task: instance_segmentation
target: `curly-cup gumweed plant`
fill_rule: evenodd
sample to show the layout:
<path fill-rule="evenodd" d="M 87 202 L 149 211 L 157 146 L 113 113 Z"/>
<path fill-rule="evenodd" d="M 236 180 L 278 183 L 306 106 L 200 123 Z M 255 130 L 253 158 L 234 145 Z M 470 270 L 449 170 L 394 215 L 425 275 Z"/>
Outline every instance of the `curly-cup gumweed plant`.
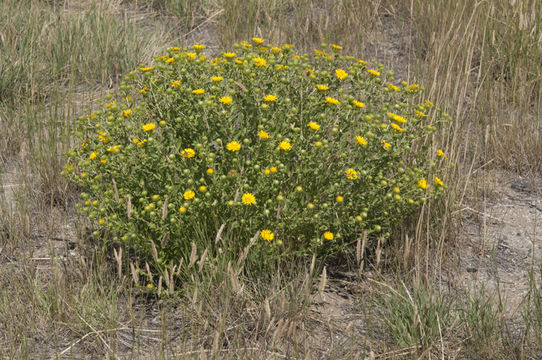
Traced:
<path fill-rule="evenodd" d="M 259 264 L 272 263 L 278 259 L 313 254 L 323 256 L 350 244 L 366 232 L 369 237 L 389 236 L 389 232 L 428 199 L 441 193 L 446 186 L 438 171 L 448 159 L 431 136 L 439 122 L 448 121 L 448 116 L 423 97 L 420 85 L 394 81 L 393 73 L 350 56 L 343 56 L 340 45 L 325 46 L 311 55 L 296 55 L 292 45 L 270 46 L 257 37 L 250 42 L 237 43 L 232 50 L 210 60 L 202 54 L 205 46 L 197 44 L 188 49 L 171 47 L 151 65 L 142 66 L 127 74 L 118 92 L 109 95 L 96 111 L 79 118 L 75 133 L 78 143 L 68 155 L 68 163 L 63 173 L 82 188 L 80 209 L 95 223 L 96 232 L 109 241 L 123 243 L 142 254 L 156 253 L 158 265 L 189 260 L 193 245 L 207 250 L 209 259 L 240 254 L 252 239 L 256 239 L 247 256 Z"/>

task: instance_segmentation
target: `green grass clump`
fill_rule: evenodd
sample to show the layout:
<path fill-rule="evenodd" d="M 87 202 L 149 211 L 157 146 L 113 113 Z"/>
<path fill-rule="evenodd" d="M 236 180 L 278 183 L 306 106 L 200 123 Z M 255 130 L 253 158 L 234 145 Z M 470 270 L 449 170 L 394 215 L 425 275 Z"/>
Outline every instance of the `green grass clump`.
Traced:
<path fill-rule="evenodd" d="M 421 352 L 427 349 L 434 344 L 442 340 L 443 335 L 447 335 L 446 331 L 451 328 L 455 316 L 451 309 L 451 305 L 442 294 L 430 287 L 424 285 L 410 289 L 403 284 L 398 290 L 393 290 L 382 299 L 385 305 L 386 312 L 382 315 L 386 322 L 388 330 L 396 342 L 400 345 L 415 349 Z"/>
<path fill-rule="evenodd" d="M 316 253 L 323 257 L 354 241 L 365 231 L 372 237 L 390 236 L 390 231 L 427 199 L 441 193 L 445 187 L 438 170 L 447 158 L 432 142 L 435 125 L 449 118 L 420 96 L 422 89 L 416 84 L 396 83 L 392 72 L 383 72 L 382 66 L 369 67 L 365 61 L 341 55 L 341 46 L 332 45 L 316 52 L 314 57 L 295 55 L 291 45 L 264 46 L 262 39 L 254 38 L 252 43 L 236 44 L 233 51 L 211 60 L 202 55 L 203 46 L 196 44 L 190 49 L 170 48 L 150 66 L 142 66 L 127 75 L 118 92 L 109 95 L 95 112 L 79 118 L 75 135 L 79 142 L 69 154 L 69 163 L 63 173 L 83 188 L 81 210 L 85 213 L 115 242 L 122 242 L 153 257 L 158 266 L 194 258 L 193 249 L 206 252 L 209 263 L 225 254 L 237 258 L 253 238 L 248 257 L 257 268 L 288 258 Z"/>

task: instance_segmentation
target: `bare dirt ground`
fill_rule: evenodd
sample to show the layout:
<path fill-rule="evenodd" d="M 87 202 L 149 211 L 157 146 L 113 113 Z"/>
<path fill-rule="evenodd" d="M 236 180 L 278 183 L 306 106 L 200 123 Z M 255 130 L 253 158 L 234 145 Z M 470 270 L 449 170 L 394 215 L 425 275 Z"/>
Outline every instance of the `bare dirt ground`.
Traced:
<path fill-rule="evenodd" d="M 462 210 L 462 222 L 457 242 L 454 248 L 456 255 L 454 277 L 453 281 L 468 288 L 484 286 L 490 294 L 499 291 L 504 301 L 506 312 L 513 318 L 520 315 L 521 306 L 529 288 L 529 270 L 534 268 L 535 273 L 539 272 L 542 256 L 542 178 L 525 178 L 508 172 L 495 170 L 483 173 L 477 178 L 484 178 L 489 193 L 477 206 L 465 204 Z"/>

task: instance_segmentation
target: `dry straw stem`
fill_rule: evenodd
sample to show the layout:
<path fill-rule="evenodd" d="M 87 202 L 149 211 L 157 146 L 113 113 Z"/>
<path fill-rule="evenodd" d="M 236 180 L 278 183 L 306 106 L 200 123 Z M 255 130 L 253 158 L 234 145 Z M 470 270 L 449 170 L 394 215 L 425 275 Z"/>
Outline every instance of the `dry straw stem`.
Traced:
<path fill-rule="evenodd" d="M 86 320 L 75 310 L 63 299 L 62 298 L 62 302 L 71 310 L 76 313 L 77 317 L 87 325 L 92 331 L 92 333 L 96 335 L 107 349 L 108 349 L 109 353 L 109 355 L 116 359 L 120 359 L 118 357 L 113 351 L 110 345 L 106 342 L 101 333 L 102 332 L 99 332 Z"/>

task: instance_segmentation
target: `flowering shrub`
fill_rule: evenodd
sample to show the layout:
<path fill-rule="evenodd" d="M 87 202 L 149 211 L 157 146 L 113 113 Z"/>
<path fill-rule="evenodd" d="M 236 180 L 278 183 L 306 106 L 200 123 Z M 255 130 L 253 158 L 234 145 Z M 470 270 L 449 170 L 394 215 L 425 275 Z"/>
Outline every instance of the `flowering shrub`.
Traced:
<path fill-rule="evenodd" d="M 83 188 L 81 209 L 112 239 L 149 255 L 155 247 L 159 263 L 189 259 L 193 241 L 213 259 L 226 252 L 237 256 L 254 236 L 259 236 L 249 254 L 260 262 L 273 261 L 278 257 L 299 256 L 315 252 L 322 255 L 356 239 L 365 231 L 371 236 L 386 236 L 407 214 L 417 210 L 424 200 L 440 193 L 445 186 L 438 173 L 439 164 L 447 157 L 431 142 L 434 126 L 448 118 L 420 95 L 422 90 L 417 84 L 395 83 L 392 71 L 385 73 L 381 65 L 372 68 L 364 61 L 341 54 L 341 46 L 332 45 L 328 53 L 316 49 L 313 57 L 295 55 L 292 45 L 265 46 L 262 39 L 255 38 L 252 43 L 243 42 L 214 60 L 202 55 L 203 46 L 198 44 L 189 49 L 170 48 L 150 66 L 143 66 L 126 75 L 118 93 L 109 95 L 98 111 L 78 119 L 76 135 L 79 142 L 69 154 L 69 162 L 63 174 Z"/>

